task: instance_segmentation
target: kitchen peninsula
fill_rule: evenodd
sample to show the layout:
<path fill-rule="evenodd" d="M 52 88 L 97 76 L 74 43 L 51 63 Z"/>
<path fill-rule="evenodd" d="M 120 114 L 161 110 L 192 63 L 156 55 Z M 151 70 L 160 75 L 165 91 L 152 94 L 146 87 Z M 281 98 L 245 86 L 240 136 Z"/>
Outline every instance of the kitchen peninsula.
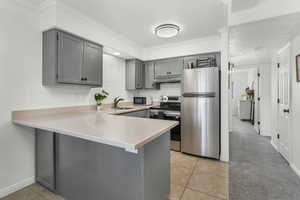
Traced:
<path fill-rule="evenodd" d="M 69 200 L 97 200 L 102 199 L 143 200 L 162 200 L 167 199 L 170 191 L 170 129 L 177 125 L 176 121 L 157 120 L 124 116 L 120 115 L 129 112 L 148 109 L 150 107 L 144 106 L 133 107 L 127 110 L 117 110 L 109 108 L 97 112 L 93 106 L 80 106 L 73 107 L 17 111 L 12 112 L 12 119 L 13 123 L 36 129 L 36 181 L 65 198 Z"/>

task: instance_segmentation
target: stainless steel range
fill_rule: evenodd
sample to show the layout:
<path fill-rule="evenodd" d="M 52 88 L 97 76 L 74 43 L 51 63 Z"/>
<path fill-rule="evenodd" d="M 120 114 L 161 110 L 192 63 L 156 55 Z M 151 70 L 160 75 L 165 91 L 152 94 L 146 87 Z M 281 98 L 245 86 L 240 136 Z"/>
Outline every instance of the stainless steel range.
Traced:
<path fill-rule="evenodd" d="M 160 105 L 155 107 L 150 108 L 150 118 L 156 119 L 173 120 L 179 121 L 179 125 L 170 130 L 171 148 L 173 150 L 177 151 L 181 151 L 181 124 L 180 126 L 181 118 L 181 112 L 180 114 L 181 106 L 180 97 L 178 96 L 162 96 L 161 98 Z"/>

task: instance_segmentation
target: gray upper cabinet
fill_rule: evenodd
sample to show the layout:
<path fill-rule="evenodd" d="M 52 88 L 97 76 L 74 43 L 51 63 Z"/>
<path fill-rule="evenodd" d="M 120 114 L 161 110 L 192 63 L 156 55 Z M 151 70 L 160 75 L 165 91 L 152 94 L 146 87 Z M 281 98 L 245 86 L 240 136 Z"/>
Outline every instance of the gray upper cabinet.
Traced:
<path fill-rule="evenodd" d="M 103 54 L 103 50 L 102 46 L 91 42 L 84 39 L 62 31 L 56 29 L 52 29 L 43 33 L 43 85 L 56 85 L 57 83 L 70 84 L 90 85 L 95 86 L 102 86 L 102 82 Z"/>
<path fill-rule="evenodd" d="M 143 88 L 148 89 L 159 89 L 159 84 L 156 84 L 154 80 L 155 76 L 154 71 L 155 73 L 154 65 L 154 61 L 148 61 L 144 63 L 145 65 L 145 87 Z"/>
<path fill-rule="evenodd" d="M 101 46 L 94 44 L 90 42 L 86 41 L 84 47 L 84 66 L 82 69 L 82 75 L 85 84 L 94 85 L 102 85 L 102 67 L 103 51 Z"/>
<path fill-rule="evenodd" d="M 58 32 L 58 82 L 61 83 L 71 83 L 80 84 L 82 80 L 83 59 L 84 57 L 83 52 L 84 54 L 84 41 L 82 40 L 65 33 Z"/>
<path fill-rule="evenodd" d="M 161 83 L 175 83 L 180 82 L 182 77 L 183 71 L 185 69 L 201 67 L 220 67 L 221 61 L 221 56 L 220 52 L 214 52 L 210 53 L 179 57 L 175 58 L 162 59 L 149 61 L 142 61 L 135 59 L 126 60 L 126 90 L 147 89 L 159 89 Z"/>
<path fill-rule="evenodd" d="M 144 87 L 145 72 L 144 63 L 141 61 L 137 59 L 128 59 L 130 60 L 126 60 L 126 89 L 128 90 L 143 89 Z"/>

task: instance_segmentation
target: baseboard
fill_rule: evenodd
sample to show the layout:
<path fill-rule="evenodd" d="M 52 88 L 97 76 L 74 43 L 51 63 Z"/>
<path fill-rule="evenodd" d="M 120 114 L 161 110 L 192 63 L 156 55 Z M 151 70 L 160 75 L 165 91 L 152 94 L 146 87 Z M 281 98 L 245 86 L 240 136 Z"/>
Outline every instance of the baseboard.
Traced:
<path fill-rule="evenodd" d="M 293 164 L 290 165 L 291 167 L 294 171 L 299 177 L 300 179 L 300 170 Z"/>
<path fill-rule="evenodd" d="M 277 152 L 278 150 L 278 149 L 276 145 L 273 140 L 272 138 L 270 142 L 271 144 L 275 149 Z"/>
<path fill-rule="evenodd" d="M 10 194 L 11 194 L 26 187 L 27 186 L 31 185 L 31 184 L 35 183 L 35 177 L 31 177 L 26 179 L 25 179 L 19 182 L 9 186 L 5 188 L 0 189 L 0 198 L 2 198 L 9 195 Z"/>

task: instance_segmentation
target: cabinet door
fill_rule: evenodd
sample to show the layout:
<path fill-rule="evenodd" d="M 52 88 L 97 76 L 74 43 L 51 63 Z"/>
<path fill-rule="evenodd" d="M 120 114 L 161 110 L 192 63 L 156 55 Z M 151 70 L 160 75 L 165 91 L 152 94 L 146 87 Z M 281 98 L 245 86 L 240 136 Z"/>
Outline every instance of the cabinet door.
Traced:
<path fill-rule="evenodd" d="M 36 130 L 36 179 L 40 184 L 53 191 L 55 190 L 55 157 L 54 153 L 55 151 L 54 147 L 55 139 L 55 134 L 50 132 L 37 129 Z"/>
<path fill-rule="evenodd" d="M 147 89 L 151 89 L 156 88 L 156 85 L 154 81 L 154 62 L 150 61 L 151 62 L 145 62 L 145 88 Z"/>
<path fill-rule="evenodd" d="M 174 59 L 170 59 L 160 60 L 155 62 L 155 75 L 158 76 L 177 76 L 182 74 L 183 68 L 183 58 L 172 58 Z"/>
<path fill-rule="evenodd" d="M 135 76 L 136 83 L 135 85 L 136 89 L 142 89 L 144 86 L 144 65 L 142 61 L 138 60 L 137 59 L 135 63 L 136 73 L 136 78 Z"/>
<path fill-rule="evenodd" d="M 83 83 L 85 84 L 92 85 L 102 86 L 102 47 L 100 46 L 86 41 L 84 47 L 84 64 L 82 70 Z"/>
<path fill-rule="evenodd" d="M 126 78 L 125 76 L 126 82 L 126 89 L 129 90 L 135 90 L 136 88 L 136 73 L 135 60 L 126 60 Z"/>
<path fill-rule="evenodd" d="M 59 32 L 58 35 L 58 82 L 63 83 L 73 83 L 80 84 L 81 82 L 82 76 L 83 54 L 83 40 L 80 39 L 71 35 L 65 33 Z"/>

